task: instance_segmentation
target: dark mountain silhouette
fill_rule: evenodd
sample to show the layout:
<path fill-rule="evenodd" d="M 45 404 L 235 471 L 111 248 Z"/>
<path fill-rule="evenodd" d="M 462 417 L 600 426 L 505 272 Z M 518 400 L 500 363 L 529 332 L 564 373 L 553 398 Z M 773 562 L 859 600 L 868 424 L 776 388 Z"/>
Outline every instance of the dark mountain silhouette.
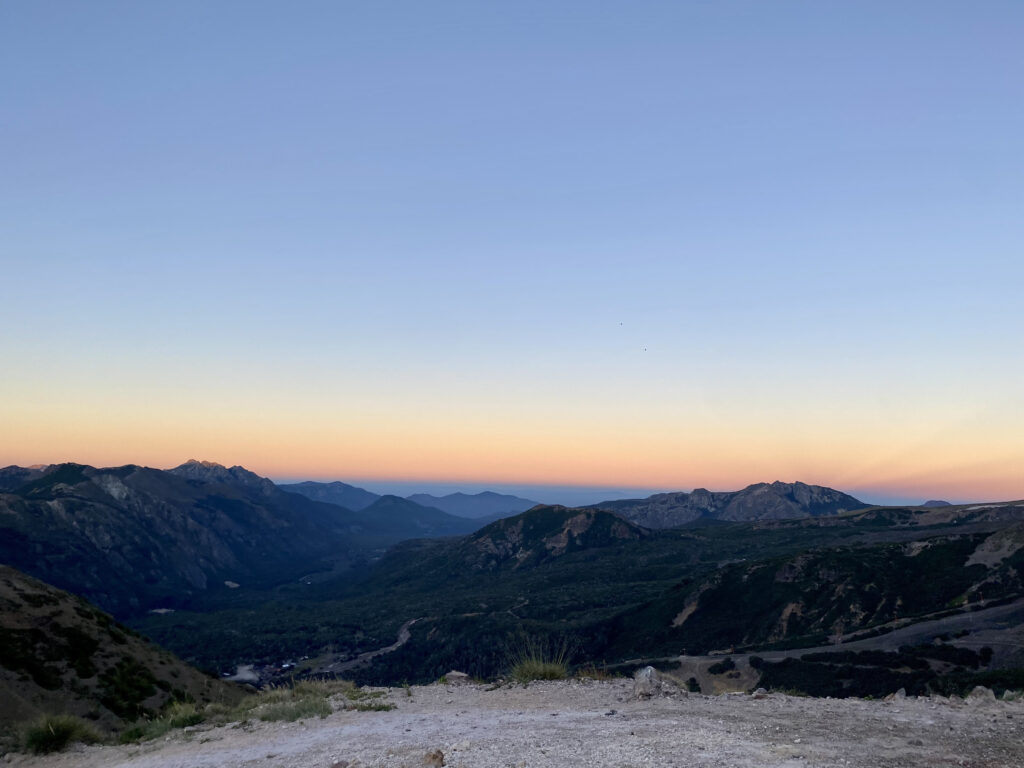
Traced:
<path fill-rule="evenodd" d="M 380 497 L 367 507 L 359 511 L 358 516 L 386 531 L 392 531 L 396 537 L 407 538 L 464 535 L 480 528 L 483 522 L 453 515 L 438 509 L 422 505 L 394 495 L 386 495 Z M 418 531 L 418 535 L 408 535 Z"/>
<path fill-rule="evenodd" d="M 277 487 L 286 491 L 300 494 L 316 501 L 334 504 L 356 511 L 365 509 L 381 496 L 359 487 L 336 481 L 327 483 L 309 481 L 294 484 L 282 484 Z"/>
<path fill-rule="evenodd" d="M 416 494 L 406 497 L 410 500 L 422 505 L 435 507 L 453 515 L 470 518 L 489 518 L 496 519 L 521 513 L 537 505 L 537 502 L 515 496 L 486 491 L 477 494 L 453 493 L 441 497 L 423 493 Z"/>

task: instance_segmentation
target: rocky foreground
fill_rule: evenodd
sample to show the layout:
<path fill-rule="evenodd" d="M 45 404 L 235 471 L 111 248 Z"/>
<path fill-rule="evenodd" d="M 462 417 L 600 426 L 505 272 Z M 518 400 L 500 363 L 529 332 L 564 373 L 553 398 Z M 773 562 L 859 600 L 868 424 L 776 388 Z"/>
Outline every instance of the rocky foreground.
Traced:
<path fill-rule="evenodd" d="M 326 718 L 287 723 L 248 723 L 180 731 L 161 741 L 129 746 L 73 747 L 71 751 L 45 757 L 7 755 L 7 763 L 28 768 L 74 767 L 91 768 L 345 768 L 447 766 L 470 768 L 597 766 L 744 766 L 843 766 L 871 768 L 962 766 L 991 768 L 1024 766 L 1024 702 L 997 701 L 989 692 L 966 699 L 898 698 L 887 701 L 816 699 L 774 694 L 689 695 L 672 687 L 637 699 L 632 680 L 575 680 L 500 687 L 470 684 L 387 689 L 384 699 L 396 709 L 376 712 L 338 711 Z"/>

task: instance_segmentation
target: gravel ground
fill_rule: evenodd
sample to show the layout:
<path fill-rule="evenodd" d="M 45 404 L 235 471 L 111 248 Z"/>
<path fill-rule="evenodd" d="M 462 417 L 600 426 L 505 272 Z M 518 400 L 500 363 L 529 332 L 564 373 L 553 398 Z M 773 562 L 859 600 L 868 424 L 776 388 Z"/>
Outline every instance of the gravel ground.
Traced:
<path fill-rule="evenodd" d="M 288 723 L 238 724 L 209 729 L 200 726 L 157 742 L 133 746 L 77 747 L 66 753 L 44 757 L 7 755 L 7 763 L 28 768 L 347 768 L 447 766 L 473 768 L 596 766 L 743 766 L 848 766 L 855 768 L 968 766 L 973 768 L 1024 767 L 1024 703 L 923 697 L 882 701 L 815 699 L 774 694 L 759 696 L 732 694 L 715 697 L 678 693 L 638 701 L 632 700 L 632 680 L 555 682 L 494 689 L 480 685 L 437 685 L 389 690 L 386 698 L 398 708 L 387 712 L 337 711 L 328 718 Z"/>

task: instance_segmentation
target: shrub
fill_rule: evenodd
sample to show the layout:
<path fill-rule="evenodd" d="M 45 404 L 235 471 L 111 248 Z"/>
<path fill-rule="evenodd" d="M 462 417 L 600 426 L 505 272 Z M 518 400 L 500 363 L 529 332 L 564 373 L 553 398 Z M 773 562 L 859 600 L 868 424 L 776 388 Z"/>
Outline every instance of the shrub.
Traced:
<path fill-rule="evenodd" d="M 87 723 L 76 717 L 65 715 L 48 716 L 28 727 L 24 732 L 23 741 L 24 748 L 32 753 L 39 754 L 60 751 L 73 742 L 95 743 L 100 740 L 99 736 Z"/>
<path fill-rule="evenodd" d="M 194 704 L 190 702 L 174 702 L 168 708 L 165 715 L 169 722 L 171 728 L 183 728 L 201 723 L 205 718 L 203 713 L 199 712 Z"/>
<path fill-rule="evenodd" d="M 726 657 L 723 661 L 713 664 L 708 668 L 708 672 L 713 675 L 720 675 L 735 669 L 736 666 L 731 657 Z"/>

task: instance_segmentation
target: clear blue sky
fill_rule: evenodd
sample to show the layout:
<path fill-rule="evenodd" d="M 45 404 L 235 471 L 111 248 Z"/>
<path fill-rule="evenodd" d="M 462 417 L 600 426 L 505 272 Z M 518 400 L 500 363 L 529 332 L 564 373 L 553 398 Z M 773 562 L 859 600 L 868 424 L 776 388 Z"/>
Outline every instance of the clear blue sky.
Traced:
<path fill-rule="evenodd" d="M 510 2 L 38 2 L 0 4 L 0 360 L 0 462 L 178 463 L 192 455 L 282 476 L 723 488 L 776 479 L 820 482 L 875 495 L 1024 496 L 1024 310 L 1024 2 Z"/>

